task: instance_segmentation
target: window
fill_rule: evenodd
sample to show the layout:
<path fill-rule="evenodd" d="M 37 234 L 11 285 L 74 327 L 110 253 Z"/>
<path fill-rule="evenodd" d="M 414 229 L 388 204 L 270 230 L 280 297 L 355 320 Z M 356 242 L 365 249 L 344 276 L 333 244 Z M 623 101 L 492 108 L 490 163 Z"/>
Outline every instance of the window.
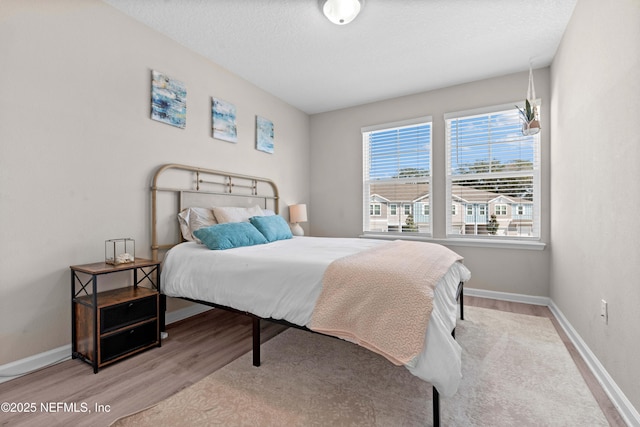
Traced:
<path fill-rule="evenodd" d="M 404 215 L 411 215 L 413 202 L 429 194 L 430 188 L 432 122 L 431 117 L 422 117 L 416 119 L 362 128 L 363 142 L 363 207 L 369 206 L 374 197 L 396 201 L 402 208 Z M 401 233 L 406 232 L 431 234 L 430 220 L 428 216 L 409 217 L 402 221 L 401 217 L 389 218 L 385 219 L 386 224 L 381 224 L 380 219 L 372 220 L 372 213 L 365 210 L 363 217 L 363 232 Z"/>
<path fill-rule="evenodd" d="M 469 204 L 467 205 L 466 206 L 466 215 L 471 216 L 473 215 L 473 205 Z"/>
<path fill-rule="evenodd" d="M 422 214 L 426 216 L 430 215 L 430 205 L 426 204 L 423 204 L 422 207 Z"/>
<path fill-rule="evenodd" d="M 390 210 L 390 215 L 396 216 L 397 214 L 397 204 L 391 204 L 389 208 Z"/>
<path fill-rule="evenodd" d="M 370 207 L 370 215 L 375 216 L 380 216 L 381 214 L 381 205 L 379 204 L 371 204 Z"/>
<path fill-rule="evenodd" d="M 507 223 L 501 223 L 496 233 L 482 236 L 492 238 L 496 236 L 522 238 L 538 238 L 540 234 L 540 201 L 539 172 L 540 146 L 539 135 L 523 136 L 521 131 L 522 127 L 518 112 L 514 104 L 466 112 L 445 114 L 446 129 L 447 171 L 446 183 L 448 204 L 455 200 L 464 203 L 495 203 L 496 215 L 506 216 L 507 212 L 507 205 L 522 206 L 521 215 Z M 464 230 L 467 235 L 483 234 L 483 227 L 465 227 L 465 218 L 456 217 L 453 212 L 447 219 L 447 235 L 459 235 L 458 230 Z"/>

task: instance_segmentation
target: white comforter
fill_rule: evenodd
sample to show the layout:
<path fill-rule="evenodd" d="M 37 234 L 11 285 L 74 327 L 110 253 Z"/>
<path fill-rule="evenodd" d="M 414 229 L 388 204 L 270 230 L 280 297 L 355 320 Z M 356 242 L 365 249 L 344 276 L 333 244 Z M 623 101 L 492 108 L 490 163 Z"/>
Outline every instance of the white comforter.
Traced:
<path fill-rule="evenodd" d="M 166 255 L 162 270 L 162 292 L 168 296 L 189 298 L 219 304 L 267 318 L 282 319 L 301 326 L 308 326 L 317 299 L 321 290 L 323 272 L 333 260 L 388 242 L 381 240 L 346 238 L 293 237 L 293 239 L 277 241 L 269 244 L 238 248 L 221 251 L 212 251 L 202 245 L 190 242 L 181 244 L 171 249 Z M 457 310 L 455 297 L 458 283 L 469 279 L 470 273 L 462 263 L 456 263 L 437 285 L 434 297 L 434 307 L 425 336 L 425 345 L 423 353 L 406 366 L 413 374 L 435 386 L 443 396 L 452 396 L 457 389 L 461 378 L 461 348 L 450 334 L 456 323 Z"/>

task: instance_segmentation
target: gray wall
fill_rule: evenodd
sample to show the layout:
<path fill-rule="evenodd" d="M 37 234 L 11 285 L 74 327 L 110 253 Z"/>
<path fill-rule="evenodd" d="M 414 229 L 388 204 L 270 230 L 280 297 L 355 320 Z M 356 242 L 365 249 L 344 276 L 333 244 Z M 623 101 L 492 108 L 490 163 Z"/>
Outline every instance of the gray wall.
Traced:
<path fill-rule="evenodd" d="M 69 266 L 103 260 L 105 239 L 130 236 L 136 240 L 136 255 L 150 256 L 149 184 L 153 171 L 163 163 L 181 163 L 271 178 L 280 185 L 281 211 L 287 216 L 286 204 L 308 201 L 309 184 L 309 116 L 97 0 L 1 0 L 0 11 L 0 365 L 71 343 Z M 150 75 L 153 68 L 184 82 L 187 87 L 187 126 L 182 130 L 150 119 Z M 211 138 L 210 99 L 213 95 L 234 103 L 238 110 L 238 144 Z M 275 129 L 275 153 L 271 155 L 255 150 L 255 114 L 272 119 Z"/>
<path fill-rule="evenodd" d="M 640 231 L 638 217 L 640 210 L 640 140 L 637 121 L 640 110 L 640 2 L 636 0 L 618 0 L 612 3 L 596 0 L 579 0 L 551 69 L 552 98 L 551 169 L 552 238 L 551 257 L 551 297 L 634 406 L 640 409 L 640 332 Z M 609 307 L 609 320 L 607 325 L 600 318 L 600 299 L 607 300 Z"/>
<path fill-rule="evenodd" d="M 362 232 L 362 127 L 430 115 L 433 119 L 433 204 L 431 212 L 433 217 L 433 234 L 435 238 L 445 238 L 445 124 L 443 115 L 447 113 L 523 101 L 526 96 L 529 72 L 524 72 L 365 105 L 311 116 L 311 194 L 309 222 L 313 234 L 321 236 L 359 236 Z M 549 296 L 549 251 L 450 246 L 462 255 L 472 272 L 472 278 L 468 286 L 480 289 L 537 296 Z M 542 242 L 549 243 L 549 114 L 550 99 L 549 68 L 534 70 L 536 93 L 542 102 L 541 117 L 543 128 L 541 133 L 542 159 L 541 183 L 542 187 Z"/>

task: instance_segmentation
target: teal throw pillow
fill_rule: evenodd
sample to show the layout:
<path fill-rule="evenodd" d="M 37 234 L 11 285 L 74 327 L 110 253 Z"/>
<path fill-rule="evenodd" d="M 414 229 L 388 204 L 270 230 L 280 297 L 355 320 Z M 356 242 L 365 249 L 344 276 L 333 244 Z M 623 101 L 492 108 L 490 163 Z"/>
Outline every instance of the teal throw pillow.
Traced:
<path fill-rule="evenodd" d="M 201 228 L 193 232 L 193 235 L 203 242 L 209 249 L 216 250 L 221 250 L 268 243 L 265 237 L 251 224 L 247 222 L 239 222 L 237 223 L 229 223 L 219 224 L 208 227 Z"/>
<path fill-rule="evenodd" d="M 250 221 L 269 242 L 280 240 L 288 239 L 292 238 L 292 234 L 288 224 L 284 219 L 284 218 L 278 215 L 272 215 L 270 216 L 255 216 L 250 218 Z"/>

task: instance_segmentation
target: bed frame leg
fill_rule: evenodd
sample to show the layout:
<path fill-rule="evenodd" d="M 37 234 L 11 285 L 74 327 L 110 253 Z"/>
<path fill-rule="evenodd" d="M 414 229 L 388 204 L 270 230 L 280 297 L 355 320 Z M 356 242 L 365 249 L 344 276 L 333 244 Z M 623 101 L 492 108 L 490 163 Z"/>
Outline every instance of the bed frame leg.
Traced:
<path fill-rule="evenodd" d="M 460 312 L 460 319 L 463 320 L 464 320 L 464 300 L 463 302 L 464 296 L 464 285 L 461 281 L 460 286 L 459 296 Z"/>
<path fill-rule="evenodd" d="M 260 318 L 256 317 L 252 317 L 252 340 L 253 350 L 252 348 L 253 356 L 253 366 L 259 367 L 261 358 L 260 353 Z"/>
<path fill-rule="evenodd" d="M 432 387 L 433 391 L 432 399 L 433 407 L 433 423 L 434 427 L 439 427 L 440 425 L 440 412 L 439 397 L 439 393 L 435 387 Z"/>
<path fill-rule="evenodd" d="M 461 288 L 460 297 L 460 302 L 461 316 L 461 320 L 464 320 L 464 284 Z"/>
<path fill-rule="evenodd" d="M 160 294 L 160 304 L 159 311 L 160 331 L 165 333 L 166 329 L 166 295 L 162 294 Z"/>

